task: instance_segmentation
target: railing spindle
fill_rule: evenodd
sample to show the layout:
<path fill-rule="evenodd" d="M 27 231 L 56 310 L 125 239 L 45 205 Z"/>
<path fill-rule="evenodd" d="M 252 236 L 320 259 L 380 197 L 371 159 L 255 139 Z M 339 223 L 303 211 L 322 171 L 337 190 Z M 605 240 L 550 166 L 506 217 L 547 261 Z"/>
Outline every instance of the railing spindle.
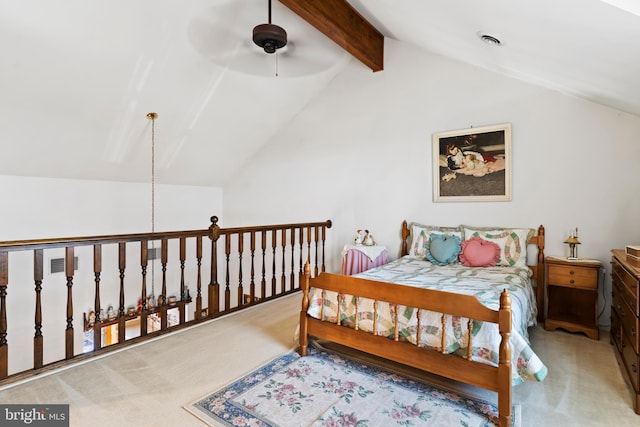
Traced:
<path fill-rule="evenodd" d="M 226 259 L 225 288 L 225 311 L 228 311 L 230 308 L 230 259 L 231 245 L 230 243 L 231 237 L 229 234 L 225 234 L 225 255 Z"/>
<path fill-rule="evenodd" d="M 8 279 L 8 253 L 6 252 L 0 251 L 0 379 L 5 379 L 8 375 L 8 353 L 7 330 L 7 321 L 6 302 Z"/>
<path fill-rule="evenodd" d="M 272 234 L 272 266 L 271 293 L 271 297 L 274 297 L 276 294 L 276 286 L 277 282 L 276 275 L 276 258 L 277 236 L 277 231 L 274 229 L 271 234 Z"/>
<path fill-rule="evenodd" d="M 307 257 L 306 262 L 310 263 L 311 261 L 311 242 L 312 236 L 311 231 L 311 227 L 307 227 Z"/>
<path fill-rule="evenodd" d="M 318 242 L 319 230 L 319 226 L 315 226 L 314 229 L 315 252 L 314 271 L 314 277 L 318 277 Z"/>
<path fill-rule="evenodd" d="M 179 241 L 180 270 L 180 294 L 179 301 L 185 301 L 189 299 L 188 291 L 185 287 L 185 273 L 186 251 L 186 238 L 182 237 Z M 186 321 L 186 306 L 181 306 L 179 313 L 179 323 L 182 324 Z"/>
<path fill-rule="evenodd" d="M 262 272 L 261 283 L 261 295 L 262 299 L 266 298 L 266 248 L 267 232 L 263 229 L 261 232 L 261 238 L 262 260 L 262 267 L 261 274 Z"/>
<path fill-rule="evenodd" d="M 141 252 L 140 256 L 141 272 L 141 308 L 140 331 L 141 336 L 146 336 L 148 331 L 147 322 L 148 314 L 147 293 L 147 277 L 148 255 L 148 240 L 146 240 L 141 242 Z M 119 258 L 121 281 L 124 279 L 124 273 L 126 265 L 126 248 L 124 243 L 121 243 L 118 250 Z"/>
<path fill-rule="evenodd" d="M 251 259 L 250 272 L 250 303 L 253 304 L 255 300 L 255 267 L 254 262 L 255 262 L 254 258 L 255 250 L 255 231 L 250 232 L 250 255 Z"/>
<path fill-rule="evenodd" d="M 160 311 L 161 326 L 161 330 L 166 330 L 168 326 L 167 299 L 167 280 L 166 275 L 168 259 L 168 243 L 167 239 L 161 239 L 161 262 L 162 280 L 161 303 L 158 308 Z"/>
<path fill-rule="evenodd" d="M 95 287 L 94 296 L 94 311 L 95 319 L 93 327 L 93 345 L 94 351 L 101 349 L 101 330 L 100 321 L 102 320 L 100 314 L 101 307 L 100 290 L 100 286 L 102 266 L 102 245 L 98 244 L 93 246 L 93 263 Z"/>
<path fill-rule="evenodd" d="M 322 251 L 322 259 L 321 272 L 325 272 L 325 251 L 326 231 L 327 226 L 322 226 L 322 247 L 321 245 Z"/>
<path fill-rule="evenodd" d="M 299 231 L 299 264 L 298 283 L 303 274 L 303 254 L 304 232 L 304 228 L 300 226 Z"/>
<path fill-rule="evenodd" d="M 242 267 L 242 263 L 244 243 L 244 236 L 241 231 L 238 235 L 238 254 L 239 259 L 238 260 L 239 264 L 238 271 L 238 277 L 237 300 L 237 306 L 243 306 L 243 295 L 244 293 L 242 279 L 243 281 Z"/>
<path fill-rule="evenodd" d="M 195 317 L 198 321 L 202 315 L 202 295 L 201 291 L 202 281 L 201 267 L 202 263 L 202 252 L 203 248 L 202 243 L 202 237 L 197 235 L 196 240 L 196 253 L 197 275 L 197 285 L 196 306 Z"/>
<path fill-rule="evenodd" d="M 294 263 L 295 247 L 295 230 L 293 227 L 290 234 L 291 238 L 291 255 L 290 264 L 291 262 L 290 269 L 290 285 L 289 290 L 293 290 L 295 286 L 295 267 Z"/>
<path fill-rule="evenodd" d="M 43 262 L 43 249 L 36 249 L 34 252 L 34 277 L 36 297 L 35 316 L 34 352 L 34 368 L 37 369 L 43 367 L 43 347 L 42 324 L 42 316 L 41 295 L 44 265 Z"/>
<path fill-rule="evenodd" d="M 73 296 L 72 291 L 75 265 L 74 260 L 74 247 L 65 247 L 65 272 L 67 279 L 67 302 L 66 319 L 67 321 L 65 333 L 65 359 L 71 359 L 74 355 L 74 339 L 73 316 Z"/>
<path fill-rule="evenodd" d="M 280 293 L 284 293 L 286 290 L 286 248 L 287 242 L 286 233 L 286 229 L 283 229 L 281 233 L 282 259 L 281 285 Z"/>

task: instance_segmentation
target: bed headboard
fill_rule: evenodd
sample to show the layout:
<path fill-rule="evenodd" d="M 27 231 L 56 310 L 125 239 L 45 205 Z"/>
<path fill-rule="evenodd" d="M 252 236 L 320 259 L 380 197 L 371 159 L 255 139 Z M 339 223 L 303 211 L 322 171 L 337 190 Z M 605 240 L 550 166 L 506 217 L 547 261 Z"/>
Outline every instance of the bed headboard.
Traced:
<path fill-rule="evenodd" d="M 542 224 L 537 229 L 536 234 L 529 240 L 529 246 L 535 246 L 537 249 L 537 255 L 535 258 L 535 264 L 529 266 L 532 272 L 536 294 L 538 313 L 538 320 L 541 321 L 544 319 L 544 288 L 545 266 L 544 258 L 545 236 L 545 230 Z M 402 229 L 401 234 L 402 238 L 401 251 L 401 256 L 406 256 L 409 252 L 410 241 L 411 235 L 411 231 L 406 220 L 402 224 Z"/>

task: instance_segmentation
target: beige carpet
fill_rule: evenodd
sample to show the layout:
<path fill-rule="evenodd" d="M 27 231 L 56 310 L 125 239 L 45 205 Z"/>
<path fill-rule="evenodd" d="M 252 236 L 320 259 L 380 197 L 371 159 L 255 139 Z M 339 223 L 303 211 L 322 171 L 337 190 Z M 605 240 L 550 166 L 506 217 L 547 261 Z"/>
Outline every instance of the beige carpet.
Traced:
<path fill-rule="evenodd" d="M 71 426 L 203 426 L 201 422 L 183 409 L 182 405 L 226 384 L 295 346 L 293 338 L 298 321 L 300 305 L 299 295 L 293 295 L 225 318 L 214 321 L 24 383 L 0 389 L 0 403 L 70 403 Z M 640 417 L 633 412 L 629 388 L 624 382 L 605 332 L 598 343 L 579 334 L 571 334 L 560 331 L 548 332 L 537 326 L 531 330 L 533 348 L 549 368 L 548 377 L 541 383 L 527 383 L 514 388 L 514 403 L 521 404 L 523 426 L 615 426 L 640 425 Z"/>

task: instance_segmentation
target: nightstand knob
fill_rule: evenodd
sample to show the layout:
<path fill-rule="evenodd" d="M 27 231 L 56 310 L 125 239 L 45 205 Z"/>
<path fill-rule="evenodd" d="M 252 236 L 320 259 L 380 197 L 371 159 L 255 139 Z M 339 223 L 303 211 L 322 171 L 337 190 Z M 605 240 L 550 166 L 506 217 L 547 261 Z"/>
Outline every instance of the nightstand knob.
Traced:
<path fill-rule="evenodd" d="M 574 272 L 572 269 L 570 272 L 570 275 L 573 275 L 574 273 Z"/>
<path fill-rule="evenodd" d="M 574 284 L 575 281 L 572 279 L 570 280 L 570 284 Z"/>

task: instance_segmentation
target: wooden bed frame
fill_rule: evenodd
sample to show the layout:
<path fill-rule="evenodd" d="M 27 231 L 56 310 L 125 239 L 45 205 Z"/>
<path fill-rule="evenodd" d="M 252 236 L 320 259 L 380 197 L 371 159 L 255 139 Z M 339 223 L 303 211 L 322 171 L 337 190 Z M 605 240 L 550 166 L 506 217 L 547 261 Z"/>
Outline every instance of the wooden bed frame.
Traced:
<path fill-rule="evenodd" d="M 309 266 L 305 266 L 300 286 L 303 293 L 300 317 L 300 344 L 299 351 L 302 356 L 306 355 L 310 336 L 336 343 L 448 378 L 497 392 L 498 396 L 499 426 L 512 426 L 512 381 L 511 348 L 509 342 L 512 329 L 511 297 L 506 290 L 501 293 L 499 310 L 492 310 L 482 305 L 475 297 L 447 292 L 412 287 L 322 272 L 318 277 L 312 278 Z M 308 315 L 310 287 L 319 289 L 392 303 L 497 324 L 501 337 L 498 367 L 491 366 L 456 356 L 418 346 L 398 339 L 397 327 L 394 339 L 359 330 L 357 320 L 353 328 L 341 326 L 339 313 L 337 323 L 318 320 Z M 542 281 L 544 274 L 544 228 L 540 226 L 537 234 L 530 243 L 538 247 L 537 264 L 531 267 L 536 284 L 537 304 L 540 318 L 544 288 Z M 402 229 L 402 255 L 407 254 L 407 240 L 410 233 L 405 220 Z M 375 320 L 373 330 L 377 330 Z"/>

